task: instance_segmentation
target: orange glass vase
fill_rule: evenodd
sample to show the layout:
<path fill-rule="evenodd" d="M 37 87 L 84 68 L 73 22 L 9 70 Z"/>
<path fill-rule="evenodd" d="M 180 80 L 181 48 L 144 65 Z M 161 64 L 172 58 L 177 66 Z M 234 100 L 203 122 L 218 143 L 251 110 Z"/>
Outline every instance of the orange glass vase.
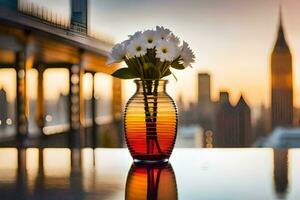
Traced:
<path fill-rule="evenodd" d="M 135 161 L 143 161 L 147 162 L 160 161 L 167 161 L 171 154 L 174 146 L 177 132 L 177 125 L 178 119 L 176 106 L 173 100 L 166 92 L 166 88 L 167 80 L 135 80 L 137 88 L 136 92 L 129 100 L 126 106 L 124 120 L 126 142 L 132 156 Z"/>

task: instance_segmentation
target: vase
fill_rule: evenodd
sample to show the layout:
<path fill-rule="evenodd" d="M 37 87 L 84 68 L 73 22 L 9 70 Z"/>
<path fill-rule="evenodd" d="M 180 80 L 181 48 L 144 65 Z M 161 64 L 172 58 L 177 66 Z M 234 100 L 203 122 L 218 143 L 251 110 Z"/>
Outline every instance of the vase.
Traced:
<path fill-rule="evenodd" d="M 143 200 L 147 199 L 152 200 L 177 200 L 178 198 L 176 179 L 174 172 L 170 163 L 156 164 L 139 165 L 135 163 L 133 163 L 128 173 L 126 184 L 125 197 L 126 200 Z"/>
<path fill-rule="evenodd" d="M 135 93 L 128 101 L 125 109 L 124 124 L 126 142 L 129 150 L 135 162 L 164 162 L 168 161 L 174 147 L 177 133 L 177 122 L 178 124 L 177 109 L 175 103 L 171 97 L 167 94 L 166 89 L 167 80 L 134 80 L 137 88 Z"/>

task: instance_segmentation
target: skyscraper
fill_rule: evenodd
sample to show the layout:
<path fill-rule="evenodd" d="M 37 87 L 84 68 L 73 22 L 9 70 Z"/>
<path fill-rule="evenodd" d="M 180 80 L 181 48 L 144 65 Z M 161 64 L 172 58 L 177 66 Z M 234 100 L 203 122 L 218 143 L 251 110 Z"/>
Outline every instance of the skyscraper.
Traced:
<path fill-rule="evenodd" d="M 197 113 L 198 118 L 197 120 L 200 125 L 206 130 L 210 130 L 214 129 L 214 106 L 211 100 L 211 91 L 210 82 L 211 76 L 207 73 L 199 73 L 198 76 L 198 96 Z"/>
<path fill-rule="evenodd" d="M 198 76 L 198 103 L 201 104 L 209 103 L 211 101 L 210 86 L 210 75 L 207 73 L 199 73 Z"/>
<path fill-rule="evenodd" d="M 277 39 L 272 53 L 271 60 L 271 111 L 272 121 L 271 119 L 272 128 L 279 126 L 288 126 L 292 125 L 293 119 L 293 89 L 292 66 L 292 56 L 290 52 L 289 47 L 286 41 L 283 27 L 282 20 L 281 9 L 280 12 L 280 16 L 278 32 Z"/>
<path fill-rule="evenodd" d="M 236 113 L 236 117 L 238 121 L 238 126 L 240 142 L 239 145 L 242 147 L 250 147 L 254 140 L 254 137 L 252 133 L 251 120 L 251 113 L 250 108 L 244 99 L 243 96 L 241 96 L 235 108 Z"/>

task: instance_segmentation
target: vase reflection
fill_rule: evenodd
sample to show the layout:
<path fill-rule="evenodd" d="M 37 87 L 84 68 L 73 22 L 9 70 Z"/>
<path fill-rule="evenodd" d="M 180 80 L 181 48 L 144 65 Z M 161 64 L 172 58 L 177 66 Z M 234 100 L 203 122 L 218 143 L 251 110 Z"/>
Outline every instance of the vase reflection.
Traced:
<path fill-rule="evenodd" d="M 147 164 L 133 163 L 130 169 L 127 177 L 125 197 L 126 200 L 145 200 L 143 199 L 152 200 L 170 200 L 170 199 L 174 200 L 178 199 L 176 179 L 173 169 L 170 163 L 158 164 Z"/>

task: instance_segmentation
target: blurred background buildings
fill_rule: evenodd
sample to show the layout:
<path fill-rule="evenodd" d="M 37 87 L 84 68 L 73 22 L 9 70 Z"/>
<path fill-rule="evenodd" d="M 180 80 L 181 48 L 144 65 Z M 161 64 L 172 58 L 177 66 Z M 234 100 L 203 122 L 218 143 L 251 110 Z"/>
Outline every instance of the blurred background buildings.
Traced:
<path fill-rule="evenodd" d="M 31 139 L 24 144 L 33 145 L 32 140 L 42 136 L 52 137 L 67 134 L 64 144 L 70 143 L 78 145 L 101 145 L 110 147 L 125 146 L 124 141 L 121 122 L 122 110 L 128 91 L 124 92 L 122 82 L 113 78 L 109 75 L 117 66 L 109 68 L 105 65 L 106 56 L 113 44 L 112 39 L 104 35 L 94 33 L 90 27 L 89 14 L 89 0 L 70 0 L 70 17 L 61 16 L 51 9 L 40 5 L 35 1 L 0 0 L 0 38 L 1 42 L 0 59 L 0 77 L 2 81 L 0 85 L 0 143 L 10 144 L 17 138 Z M 212 86 L 217 80 L 214 74 L 206 72 L 199 72 L 196 77 L 196 101 L 191 101 L 187 106 L 188 97 L 194 92 L 190 89 L 180 93 L 177 100 L 179 112 L 179 124 L 177 146 L 182 147 L 238 147 L 271 146 L 275 143 L 279 147 L 299 146 L 298 142 L 292 142 L 299 136 L 298 130 L 300 111 L 293 102 L 293 59 L 285 34 L 285 25 L 280 8 L 277 30 L 277 35 L 270 58 L 271 89 L 270 94 L 271 103 L 270 107 L 262 103 L 259 109 L 255 109 L 247 102 L 250 98 L 247 90 L 242 90 L 236 103 L 232 103 L 232 94 L 229 89 L 219 91 L 219 98 L 212 98 Z M 191 82 L 195 79 L 191 78 L 185 81 Z"/>
<path fill-rule="evenodd" d="M 178 103 L 181 112 L 180 119 L 181 124 L 189 125 L 190 124 L 197 124 L 203 128 L 204 136 L 206 131 L 213 133 L 213 147 L 240 147 L 265 146 L 268 142 L 276 133 L 286 137 L 286 139 L 276 137 L 277 147 L 295 147 L 300 145 L 296 140 L 300 135 L 299 130 L 292 127 L 299 125 L 299 115 L 293 105 L 293 75 L 292 56 L 285 38 L 281 9 L 280 7 L 279 16 L 279 21 L 277 37 L 271 56 L 271 105 L 270 109 L 266 108 L 263 104 L 260 109 L 260 115 L 254 122 L 251 117 L 251 109 L 242 94 L 235 106 L 231 104 L 229 97 L 230 93 L 226 91 L 220 91 L 219 100 L 214 103 L 211 98 L 211 78 L 209 73 L 198 73 L 198 102 L 194 104 L 192 102 L 187 109 L 182 109 L 184 106 L 182 101 L 182 97 L 179 98 Z M 288 136 L 287 132 L 294 132 Z M 269 141 L 269 146 L 274 146 L 271 144 Z"/>

